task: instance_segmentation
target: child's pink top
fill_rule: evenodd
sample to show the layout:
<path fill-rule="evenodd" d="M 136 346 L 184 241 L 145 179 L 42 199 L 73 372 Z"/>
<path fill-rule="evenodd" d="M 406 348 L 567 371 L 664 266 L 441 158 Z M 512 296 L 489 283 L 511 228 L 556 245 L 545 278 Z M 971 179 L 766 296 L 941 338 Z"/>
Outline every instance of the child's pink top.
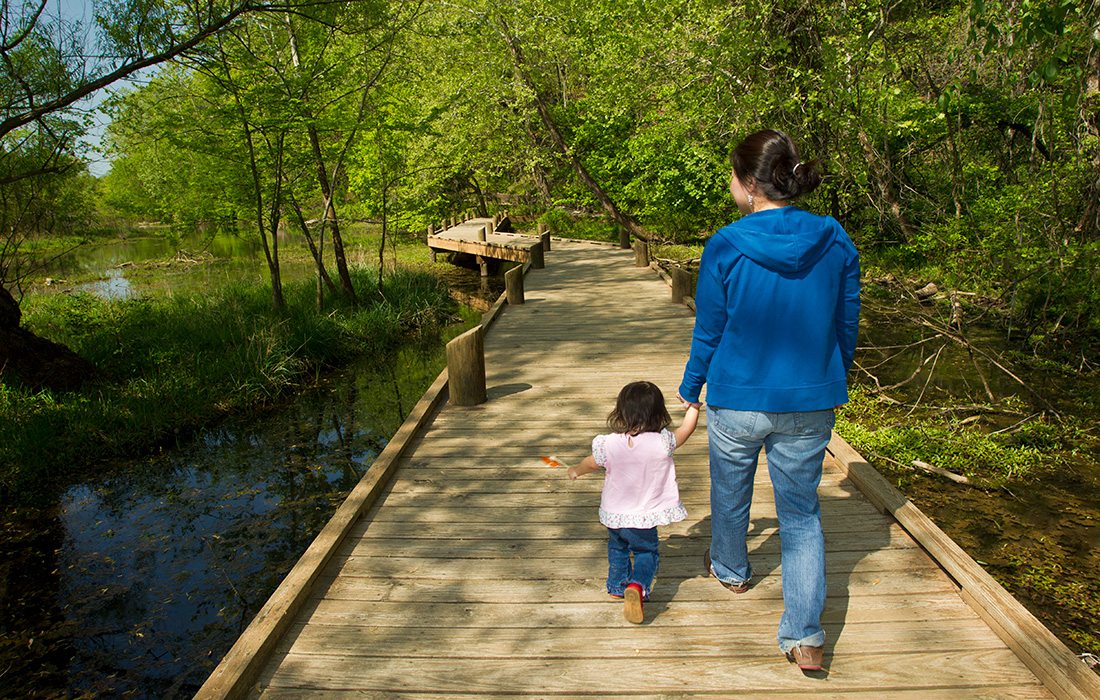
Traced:
<path fill-rule="evenodd" d="M 676 446 L 674 434 L 666 429 L 659 432 L 648 432 L 637 435 L 617 434 L 598 435 L 592 441 L 592 451 L 595 462 L 606 470 L 599 514 L 601 523 L 610 528 L 650 528 L 683 520 L 688 516 L 678 494 L 673 455 Z"/>

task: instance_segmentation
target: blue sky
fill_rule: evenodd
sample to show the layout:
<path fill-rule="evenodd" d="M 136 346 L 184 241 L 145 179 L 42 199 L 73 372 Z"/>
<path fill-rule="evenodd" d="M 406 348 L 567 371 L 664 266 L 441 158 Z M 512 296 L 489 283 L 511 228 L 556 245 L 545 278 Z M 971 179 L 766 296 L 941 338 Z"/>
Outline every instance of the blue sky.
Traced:
<path fill-rule="evenodd" d="M 110 163 L 98 153 L 109 119 L 99 110 L 99 106 L 108 95 L 108 91 L 125 87 L 128 83 L 124 81 L 102 90 L 76 105 L 81 109 L 89 111 L 95 123 L 83 140 L 94 148 L 89 155 L 89 170 L 93 175 L 101 176 L 110 170 Z M 79 21 L 84 28 L 86 43 L 90 49 L 94 49 L 94 3 L 90 0 L 49 0 L 46 12 L 54 16 L 59 12 L 66 21 Z"/>

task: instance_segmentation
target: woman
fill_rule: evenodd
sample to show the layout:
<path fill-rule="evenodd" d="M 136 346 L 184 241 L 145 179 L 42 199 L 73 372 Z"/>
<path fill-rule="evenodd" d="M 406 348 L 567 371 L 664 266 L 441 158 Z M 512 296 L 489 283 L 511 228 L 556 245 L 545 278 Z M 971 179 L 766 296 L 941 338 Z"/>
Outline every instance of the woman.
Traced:
<path fill-rule="evenodd" d="M 846 375 L 852 363 L 859 326 L 859 253 L 837 220 L 808 213 L 789 204 L 790 200 L 814 190 L 821 181 L 816 162 L 803 163 L 791 139 L 781 131 L 765 130 L 750 134 L 734 151 L 730 191 L 743 217 L 721 229 L 707 243 L 702 258 L 695 301 L 697 309 L 691 352 L 678 395 L 695 404 L 706 383 L 711 482 L 712 540 L 704 561 L 707 572 L 736 594 L 748 589 L 752 575 L 746 544 L 754 476 L 760 450 L 765 449 L 780 527 L 784 610 L 777 635 L 781 650 L 803 670 L 822 670 L 825 635 L 820 623 L 826 593 L 824 547 L 817 493 L 825 450 L 834 424 L 834 408 L 847 401 Z"/>

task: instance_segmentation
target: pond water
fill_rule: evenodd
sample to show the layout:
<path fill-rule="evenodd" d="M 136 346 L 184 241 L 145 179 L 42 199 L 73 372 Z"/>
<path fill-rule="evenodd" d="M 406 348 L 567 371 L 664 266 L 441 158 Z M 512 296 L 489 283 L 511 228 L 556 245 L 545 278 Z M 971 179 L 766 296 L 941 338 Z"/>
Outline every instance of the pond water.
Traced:
<path fill-rule="evenodd" d="M 470 326 L 479 315 L 468 313 L 466 322 L 447 329 L 444 336 L 406 347 L 384 361 L 372 358 L 322 377 L 319 385 L 254 418 L 226 420 L 159 454 L 97 470 L 97 477 L 70 485 L 54 502 L 20 509 L 0 508 L 0 697 L 99 697 L 190 698 L 383 448 L 418 399 L 445 365 L 444 341 Z M 118 265 L 139 256 L 153 260 L 175 252 L 154 241 L 129 241 L 89 249 L 52 271 L 56 275 L 108 273 L 89 290 L 112 299 L 152 290 L 127 283 Z M 495 297 L 503 286 L 501 278 L 482 280 L 476 272 L 454 269 L 451 281 L 468 294 Z M 208 273 L 196 269 L 155 283 L 157 293 L 193 288 Z"/>
<path fill-rule="evenodd" d="M 1060 445 L 1041 447 L 1044 464 L 1032 474 L 995 489 L 964 487 L 942 478 L 903 470 L 882 462 L 877 464 L 914 502 L 1076 653 L 1100 654 L 1100 454 L 1096 450 L 1100 408 L 1100 374 L 1083 374 L 1056 363 L 1019 362 L 1021 349 L 1008 342 L 1000 329 L 975 323 L 965 329 L 967 339 L 1005 367 L 1003 371 L 979 352 L 972 354 L 961 345 L 913 323 L 914 311 L 897 304 L 866 303 L 857 362 L 870 370 L 884 387 L 906 381 L 920 365 L 921 371 L 909 384 L 887 393 L 913 408 L 910 414 L 943 422 L 970 416 L 972 430 L 1010 434 L 1024 420 L 1043 415 Z M 874 385 L 867 375 L 855 372 L 859 382 Z M 986 386 L 997 401 L 989 400 Z M 919 314 L 935 314 L 924 308 Z"/>
<path fill-rule="evenodd" d="M 190 292 L 207 285 L 239 280 L 267 281 L 267 269 L 261 244 L 255 236 L 222 232 L 215 235 L 193 233 L 183 236 L 152 233 L 145 235 L 135 235 L 84 244 L 45 263 L 32 279 L 31 291 L 48 292 L 89 292 L 106 299 L 125 299 L 140 293 L 159 292 L 167 293 Z M 313 272 L 312 266 L 303 262 L 283 261 L 285 279 L 300 279 Z M 178 259 L 182 262 L 178 265 L 161 269 L 152 274 L 134 275 L 135 265 L 152 261 L 166 262 Z M 305 246 L 299 237 L 283 236 L 280 245 Z M 208 264 L 192 264 L 187 261 L 204 262 Z"/>
<path fill-rule="evenodd" d="M 345 496 L 369 468 L 410 409 L 445 364 L 442 342 L 402 349 L 389 363 L 368 362 L 347 368 L 287 404 L 252 420 L 231 420 L 201 432 L 194 440 L 151 458 L 118 465 L 100 478 L 72 485 L 49 507 L 6 514 L 1 547 L 6 585 L 0 592 L 4 639 L 0 659 L 0 696 L 119 696 L 161 698 L 191 697 Z"/>
<path fill-rule="evenodd" d="M 87 292 L 106 299 L 124 299 L 144 294 L 189 294 L 233 283 L 269 284 L 270 277 L 261 244 L 254 234 L 221 232 L 214 235 L 192 234 L 180 237 L 154 234 L 111 239 L 82 245 L 41 265 L 23 286 L 26 293 L 64 293 Z M 316 279 L 316 270 L 302 237 L 294 234 L 280 234 L 280 274 L 284 284 L 305 279 Z M 498 274 L 486 281 L 464 268 L 454 267 L 441 273 L 452 289 L 489 298 L 494 289 L 503 289 L 502 277 Z M 377 266 L 377 248 L 362 248 L 353 236 L 344 240 L 350 265 L 358 261 Z M 386 260 L 392 260 L 392 249 L 387 247 Z M 335 265 L 328 263 L 330 275 L 335 275 Z"/>

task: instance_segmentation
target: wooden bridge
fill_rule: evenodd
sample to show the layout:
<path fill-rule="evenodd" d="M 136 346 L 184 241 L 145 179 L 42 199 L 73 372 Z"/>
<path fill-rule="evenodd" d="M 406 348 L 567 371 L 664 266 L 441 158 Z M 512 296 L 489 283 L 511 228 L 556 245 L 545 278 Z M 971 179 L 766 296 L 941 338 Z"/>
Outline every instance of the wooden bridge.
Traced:
<path fill-rule="evenodd" d="M 437 233 L 433 227 L 428 231 L 427 243 L 434 259 L 439 251 L 472 255 L 478 263 L 483 277 L 489 275 L 489 260 L 528 263 L 538 270 L 544 266 L 544 251 L 549 248 L 548 234 L 545 238 L 541 235 L 533 237 L 510 232 L 510 220 L 505 216 L 471 217 L 461 221 L 452 221 L 448 227 L 445 223 Z"/>
<path fill-rule="evenodd" d="M 689 519 L 663 529 L 660 571 L 642 626 L 624 622 L 620 603 L 605 595 L 606 532 L 596 519 L 601 481 L 597 474 L 571 483 L 562 469 L 549 468 L 539 457 L 552 454 L 572 463 L 585 455 L 623 383 L 643 377 L 656 382 L 672 399 L 686 359 L 693 323 L 690 309 L 671 303 L 669 286 L 650 268 L 636 267 L 630 251 L 555 239 L 545 269 L 528 273 L 524 304 L 504 308 L 503 299 L 488 313 L 485 339 L 488 403 L 465 408 L 447 404 L 447 372 L 441 374 L 375 463 L 204 685 L 198 698 L 260 696 L 265 698 L 538 696 L 543 697 L 710 697 L 1100 698 L 1100 682 L 1089 669 L 838 437 L 833 440 L 820 490 L 827 547 L 826 672 L 810 677 L 785 661 L 773 639 L 782 607 L 777 526 L 766 470 L 759 470 L 749 543 L 758 577 L 751 591 L 735 596 L 704 575 L 701 558 L 710 541 L 706 426 L 677 453 L 678 476 Z"/>

